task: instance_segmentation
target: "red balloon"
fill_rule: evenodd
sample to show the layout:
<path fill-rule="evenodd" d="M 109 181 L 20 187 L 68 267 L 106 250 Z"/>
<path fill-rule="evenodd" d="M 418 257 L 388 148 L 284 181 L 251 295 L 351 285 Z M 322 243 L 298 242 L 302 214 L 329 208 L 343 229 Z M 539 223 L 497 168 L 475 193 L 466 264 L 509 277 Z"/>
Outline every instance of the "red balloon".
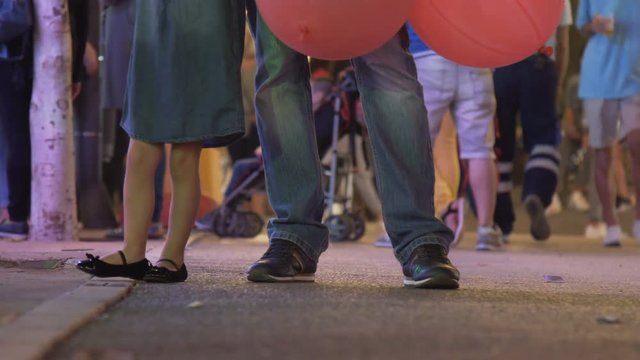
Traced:
<path fill-rule="evenodd" d="M 411 24 L 419 36 L 426 44 L 443 57 L 460 64 L 477 67 L 498 67 L 513 64 L 537 52 L 555 32 L 563 12 L 565 0 L 417 0 L 415 8 L 410 17 Z"/>
<path fill-rule="evenodd" d="M 276 36 L 287 45 L 301 53 L 315 58 L 332 60 L 353 58 L 375 50 L 394 36 L 406 21 L 415 4 L 415 0 L 256 0 L 263 19 Z"/>

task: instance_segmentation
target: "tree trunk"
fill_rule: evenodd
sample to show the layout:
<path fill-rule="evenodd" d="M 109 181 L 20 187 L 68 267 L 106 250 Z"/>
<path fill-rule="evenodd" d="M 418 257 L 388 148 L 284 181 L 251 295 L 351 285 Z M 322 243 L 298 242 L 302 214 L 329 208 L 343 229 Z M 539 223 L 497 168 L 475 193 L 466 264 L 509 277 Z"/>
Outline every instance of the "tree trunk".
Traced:
<path fill-rule="evenodd" d="M 32 187 L 30 239 L 52 241 L 77 240 L 77 219 L 75 185 L 75 171 L 73 133 L 73 106 L 71 98 L 71 68 L 72 58 L 69 16 L 67 0 L 33 0 L 34 8 L 34 78 L 30 117 L 32 153 Z"/>

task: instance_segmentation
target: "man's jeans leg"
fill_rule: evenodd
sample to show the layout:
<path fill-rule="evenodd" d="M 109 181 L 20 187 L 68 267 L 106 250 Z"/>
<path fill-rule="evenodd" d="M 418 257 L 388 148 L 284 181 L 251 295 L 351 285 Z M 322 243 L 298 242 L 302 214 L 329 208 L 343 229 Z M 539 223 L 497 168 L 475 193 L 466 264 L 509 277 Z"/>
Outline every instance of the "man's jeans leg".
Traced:
<path fill-rule="evenodd" d="M 314 126 L 309 82 L 310 72 L 306 56 L 291 49 L 276 38 L 259 16 L 252 26 L 256 39 L 257 68 L 256 81 L 256 95 L 257 125 L 264 158 L 266 184 L 270 202 L 276 215 L 268 224 L 269 239 L 288 240 L 301 247 L 307 255 L 316 260 L 328 246 L 328 231 L 322 223 L 324 197 L 321 181 L 321 171 Z M 249 13 L 249 19 L 256 19 Z"/>
<path fill-rule="evenodd" d="M 452 232 L 434 216 L 434 171 L 431 144 L 428 133 L 427 114 L 423 99 L 422 88 L 418 82 L 414 60 L 402 47 L 400 37 L 396 36 L 380 48 L 353 61 L 372 145 L 378 185 L 381 198 L 386 229 L 392 241 L 397 259 L 402 263 L 406 262 L 415 248 L 425 244 L 439 244 L 448 249 L 453 237 Z"/>

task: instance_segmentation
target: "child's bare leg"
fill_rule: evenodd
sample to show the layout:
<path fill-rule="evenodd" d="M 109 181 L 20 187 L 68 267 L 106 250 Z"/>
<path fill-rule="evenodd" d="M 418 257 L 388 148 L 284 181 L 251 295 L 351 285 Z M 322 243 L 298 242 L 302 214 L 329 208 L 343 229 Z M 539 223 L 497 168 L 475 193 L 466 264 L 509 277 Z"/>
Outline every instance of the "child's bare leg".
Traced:
<path fill-rule="evenodd" d="M 184 250 L 194 223 L 199 203 L 200 195 L 199 164 L 201 148 L 201 142 L 194 143 L 173 144 L 170 157 L 170 169 L 172 181 L 172 195 L 169 219 L 168 235 L 162 252 L 161 259 L 170 259 L 179 266 L 184 263 Z M 177 270 L 170 262 L 159 262 L 158 266 L 165 267 L 171 270 Z"/>
<path fill-rule="evenodd" d="M 154 206 L 154 176 L 164 149 L 163 145 L 146 143 L 135 139 L 131 139 L 127 155 L 124 188 L 124 233 L 125 245 L 123 251 L 129 264 L 144 259 L 145 253 L 148 229 L 150 225 Z M 113 253 L 101 259 L 106 262 L 113 264 L 122 264 L 119 254 Z"/>

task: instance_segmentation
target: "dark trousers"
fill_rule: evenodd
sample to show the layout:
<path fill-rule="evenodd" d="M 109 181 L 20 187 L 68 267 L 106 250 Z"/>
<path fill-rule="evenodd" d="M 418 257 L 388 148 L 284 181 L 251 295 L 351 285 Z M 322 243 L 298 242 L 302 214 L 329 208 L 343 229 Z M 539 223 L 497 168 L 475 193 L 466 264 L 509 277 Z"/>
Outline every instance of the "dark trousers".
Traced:
<path fill-rule="evenodd" d="M 497 106 L 498 132 L 495 145 L 499 163 L 500 181 L 498 191 L 498 198 L 494 220 L 506 235 L 510 233 L 515 219 L 511 197 L 512 181 L 512 167 L 516 146 L 517 115 L 520 114 L 520 118 L 524 147 L 528 155 L 528 161 L 525 169 L 522 200 L 531 195 L 537 195 L 545 206 L 550 204 L 557 182 L 559 156 L 556 148 L 559 141 L 559 123 L 555 103 L 557 83 L 557 74 L 554 61 L 543 55 L 534 55 L 518 63 L 494 70 L 494 78 Z"/>
<path fill-rule="evenodd" d="M 12 221 L 27 222 L 30 212 L 31 161 L 30 127 L 29 120 L 31 93 L 31 84 L 24 81 L 20 75 L 21 67 L 18 63 L 0 62 L 0 141 L 5 142 L 7 151 L 7 176 L 9 196 L 8 212 Z"/>

